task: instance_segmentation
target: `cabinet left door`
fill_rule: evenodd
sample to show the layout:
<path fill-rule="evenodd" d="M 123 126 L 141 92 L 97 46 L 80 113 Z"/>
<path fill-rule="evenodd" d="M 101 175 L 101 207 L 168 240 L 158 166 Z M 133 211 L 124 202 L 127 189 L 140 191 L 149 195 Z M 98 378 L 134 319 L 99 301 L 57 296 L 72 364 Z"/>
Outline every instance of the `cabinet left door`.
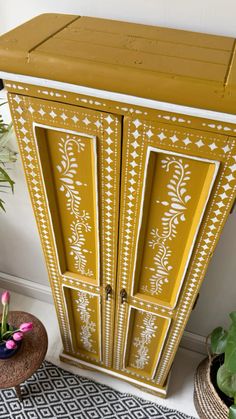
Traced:
<path fill-rule="evenodd" d="M 117 253 L 119 198 L 121 128 L 121 118 L 115 115 L 51 101 L 17 95 L 9 94 L 9 102 L 29 190 L 47 266 L 56 308 L 65 352 L 82 360 L 110 368 L 112 363 Z"/>

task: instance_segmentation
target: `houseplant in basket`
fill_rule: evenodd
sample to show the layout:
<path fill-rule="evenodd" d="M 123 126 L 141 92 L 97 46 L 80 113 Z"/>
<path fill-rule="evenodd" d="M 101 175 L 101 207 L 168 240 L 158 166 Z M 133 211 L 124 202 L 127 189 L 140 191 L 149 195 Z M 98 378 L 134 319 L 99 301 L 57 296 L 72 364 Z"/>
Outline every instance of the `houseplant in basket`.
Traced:
<path fill-rule="evenodd" d="M 209 353 L 209 358 L 205 359 L 199 366 L 196 373 L 195 380 L 194 399 L 196 409 L 201 419 L 236 419 L 236 311 L 230 314 L 231 323 L 229 329 L 225 331 L 221 326 L 214 329 L 210 336 L 210 345 L 211 353 Z"/>
<path fill-rule="evenodd" d="M 21 345 L 21 343 L 25 333 L 33 329 L 33 324 L 30 322 L 21 324 L 18 328 L 8 323 L 8 318 L 10 297 L 10 293 L 8 291 L 4 291 L 1 298 L 2 308 L 2 316 L 0 324 L 0 359 L 6 359 L 11 357 L 17 352 Z"/>

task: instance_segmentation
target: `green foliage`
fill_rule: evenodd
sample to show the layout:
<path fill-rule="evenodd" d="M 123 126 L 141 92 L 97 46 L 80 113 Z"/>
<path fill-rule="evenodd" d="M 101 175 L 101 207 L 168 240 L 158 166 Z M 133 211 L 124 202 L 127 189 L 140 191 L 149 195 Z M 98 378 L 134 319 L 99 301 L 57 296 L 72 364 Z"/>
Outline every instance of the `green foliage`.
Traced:
<path fill-rule="evenodd" d="M 231 406 L 229 410 L 229 419 L 236 419 L 236 404 L 235 404 Z"/>
<path fill-rule="evenodd" d="M 229 397 L 233 398 L 235 404 L 232 405 L 229 410 L 229 419 L 236 419 L 236 311 L 229 314 L 232 321 L 228 331 L 226 331 L 221 327 L 215 328 L 211 334 L 211 349 L 214 354 L 224 354 L 224 364 L 219 367 L 217 374 L 217 384 L 220 390 Z"/>
<path fill-rule="evenodd" d="M 236 393 L 236 374 L 233 374 L 227 370 L 227 369 L 224 363 L 218 370 L 217 375 L 217 382 L 218 386 L 222 392 L 228 396 L 228 397 L 233 398 Z"/>
<path fill-rule="evenodd" d="M 14 189 L 14 182 L 11 178 L 7 172 L 6 164 L 12 162 L 16 162 L 16 153 L 11 150 L 7 145 L 8 141 L 9 141 L 9 137 L 12 132 L 12 124 L 8 125 L 4 123 L 2 116 L 0 114 L 0 192 L 2 193 L 6 192 L 6 188 L 10 188 L 13 193 Z M 0 198 L 0 209 L 5 211 L 4 202 L 2 198 Z M 4 104 L 3 102 L 0 106 Z"/>
<path fill-rule="evenodd" d="M 236 323 L 232 323 L 229 329 L 229 330 L 226 347 L 225 352 L 225 365 L 228 371 L 230 371 L 232 373 L 236 373 Z"/>
<path fill-rule="evenodd" d="M 212 333 L 211 334 L 211 348 L 213 353 L 216 354 L 220 354 L 224 353 L 226 346 L 227 339 L 228 333 L 221 327 L 217 327 L 219 328 L 214 329 Z"/>

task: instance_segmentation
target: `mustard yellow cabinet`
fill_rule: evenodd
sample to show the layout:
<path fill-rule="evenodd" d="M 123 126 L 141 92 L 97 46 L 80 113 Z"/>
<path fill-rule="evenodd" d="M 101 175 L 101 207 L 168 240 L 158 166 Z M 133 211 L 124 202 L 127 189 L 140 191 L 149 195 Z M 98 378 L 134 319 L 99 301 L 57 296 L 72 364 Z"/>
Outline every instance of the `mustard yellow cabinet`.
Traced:
<path fill-rule="evenodd" d="M 30 192 L 43 246 L 47 256 L 47 266 L 52 283 L 58 312 L 64 314 L 61 323 L 65 340 L 64 344 L 67 351 L 79 354 L 83 358 L 108 367 L 112 366 L 114 315 L 115 302 L 111 295 L 115 290 L 118 231 L 120 166 L 121 118 L 115 115 L 49 101 L 9 94 L 9 99 Z"/>
<path fill-rule="evenodd" d="M 229 184 L 233 179 L 232 170 L 235 170 L 235 157 L 229 155 L 235 152 L 235 141 L 224 136 L 187 128 L 182 128 L 135 117 L 125 119 L 123 138 L 122 181 L 120 213 L 120 236 L 117 290 L 125 289 L 127 293 L 127 303 L 117 305 L 117 319 L 115 335 L 115 362 L 116 368 L 140 378 L 164 385 L 177 346 L 182 335 L 186 317 L 189 313 L 197 295 L 198 284 L 203 276 L 208 262 L 212 255 L 215 239 L 221 227 L 222 218 L 225 219 L 232 196 L 228 201 L 226 193 L 235 190 Z"/>
<path fill-rule="evenodd" d="M 108 373 L 162 396 L 166 395 L 169 372 L 185 326 L 197 297 L 207 266 L 235 198 L 236 178 L 236 142 L 235 39 L 78 16 L 47 14 L 36 18 L 0 38 L 0 76 L 4 79 L 32 203 L 45 256 L 63 342 L 62 360 Z"/>

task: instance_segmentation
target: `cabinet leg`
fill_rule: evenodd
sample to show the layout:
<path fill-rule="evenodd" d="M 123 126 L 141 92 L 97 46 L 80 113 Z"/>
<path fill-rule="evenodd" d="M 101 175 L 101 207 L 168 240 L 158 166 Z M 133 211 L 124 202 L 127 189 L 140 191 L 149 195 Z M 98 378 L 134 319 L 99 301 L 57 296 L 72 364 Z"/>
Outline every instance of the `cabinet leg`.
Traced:
<path fill-rule="evenodd" d="M 22 397 L 20 385 L 18 385 L 16 386 L 15 387 L 16 394 L 18 398 L 22 403 Z"/>

